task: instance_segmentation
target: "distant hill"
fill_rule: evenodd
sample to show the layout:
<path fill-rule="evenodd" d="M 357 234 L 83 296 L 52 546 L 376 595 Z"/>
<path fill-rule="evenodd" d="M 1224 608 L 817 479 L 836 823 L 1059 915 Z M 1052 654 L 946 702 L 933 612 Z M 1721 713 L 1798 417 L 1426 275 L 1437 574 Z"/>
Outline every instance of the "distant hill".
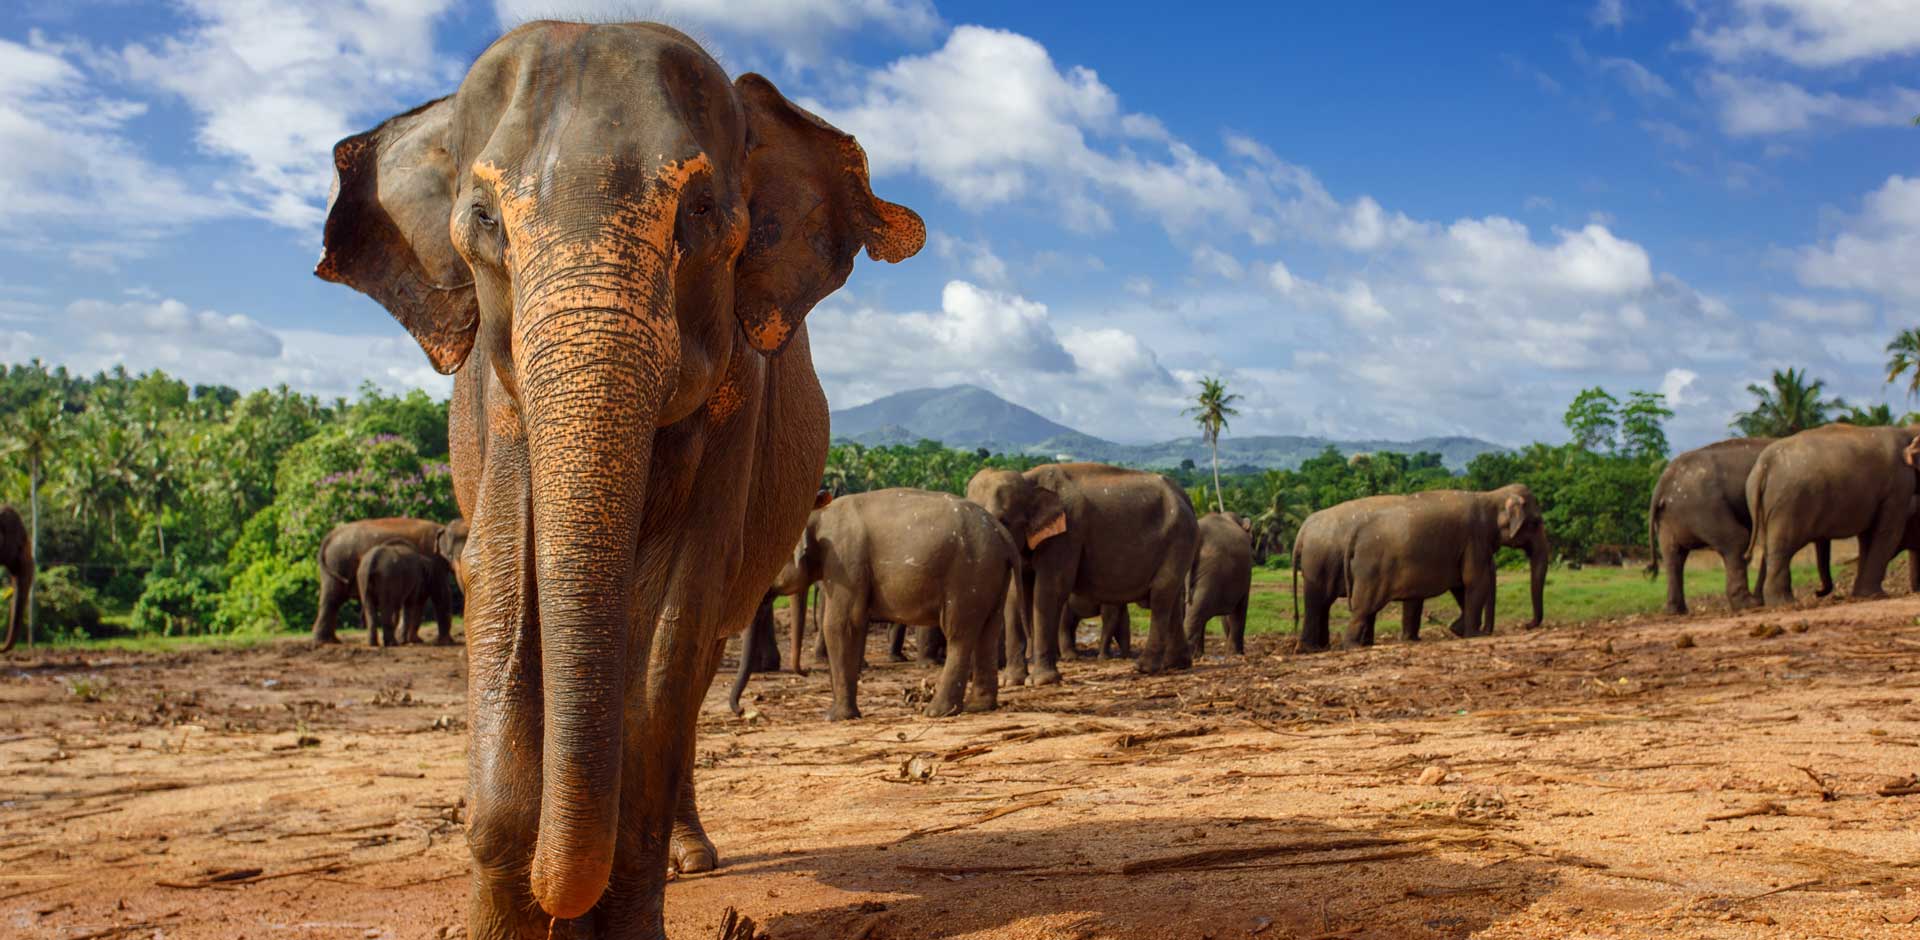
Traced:
<path fill-rule="evenodd" d="M 1204 440 L 1197 436 L 1144 445 L 1118 444 L 1070 429 L 975 385 L 908 390 L 832 414 L 833 439 L 873 446 L 914 443 L 922 439 L 937 440 L 950 447 L 1100 462 L 1167 470 L 1188 459 L 1203 465 L 1210 458 Z M 1379 452 L 1438 452 L 1449 469 L 1459 471 L 1478 454 L 1505 450 L 1498 445 L 1472 437 L 1437 437 L 1408 441 L 1371 440 L 1343 441 L 1311 436 L 1279 435 L 1237 436 L 1229 434 L 1221 440 L 1222 468 L 1259 469 L 1291 469 L 1332 445 L 1344 454 Z"/>

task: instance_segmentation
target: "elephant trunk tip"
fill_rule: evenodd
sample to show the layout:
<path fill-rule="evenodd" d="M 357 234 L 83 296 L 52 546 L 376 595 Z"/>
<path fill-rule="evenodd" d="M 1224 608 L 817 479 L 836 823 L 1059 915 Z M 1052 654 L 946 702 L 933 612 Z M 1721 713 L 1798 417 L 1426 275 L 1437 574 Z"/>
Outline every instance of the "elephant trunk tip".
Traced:
<path fill-rule="evenodd" d="M 577 856 L 557 859 L 542 846 L 537 845 L 530 873 L 531 893 L 544 912 L 556 919 L 566 920 L 584 916 L 597 904 L 609 884 L 612 866 L 612 857 Z"/>

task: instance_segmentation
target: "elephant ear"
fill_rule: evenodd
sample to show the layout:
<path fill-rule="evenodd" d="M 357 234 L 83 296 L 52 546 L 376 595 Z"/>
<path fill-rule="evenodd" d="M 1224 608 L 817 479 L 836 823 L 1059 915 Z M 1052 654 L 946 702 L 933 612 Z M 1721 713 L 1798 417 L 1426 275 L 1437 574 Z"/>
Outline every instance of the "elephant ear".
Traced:
<path fill-rule="evenodd" d="M 1041 544 L 1067 531 L 1067 518 L 1064 503 L 1056 493 L 1043 487 L 1035 486 L 1034 491 L 1035 497 L 1030 516 L 1026 544 L 1029 551 L 1037 549 Z"/>
<path fill-rule="evenodd" d="M 823 508 L 831 503 L 834 497 L 830 489 L 822 488 L 817 492 L 813 507 L 815 510 Z"/>
<path fill-rule="evenodd" d="M 750 343 L 760 352 L 773 355 L 784 349 L 804 317 L 818 301 L 839 288 L 850 274 L 855 254 L 863 247 L 873 259 L 896 263 L 918 252 L 925 243 L 925 224 L 911 209 L 875 197 L 870 188 L 866 155 L 855 139 L 787 100 L 768 79 L 749 72 L 734 83 L 748 123 L 747 177 L 749 236 L 735 270 L 735 312 Z"/>
<path fill-rule="evenodd" d="M 334 148 L 334 178 L 324 230 L 324 251 L 314 271 L 320 278 L 352 287 L 381 303 L 416 339 L 437 371 L 447 375 L 457 370 L 472 348 L 479 315 L 471 271 L 452 244 L 449 228 L 456 174 L 447 139 L 453 114 L 453 100 L 444 97 L 390 119 L 370 131 L 341 140 Z"/>
<path fill-rule="evenodd" d="M 1498 514 L 1498 523 L 1501 530 L 1503 541 L 1511 542 L 1517 539 L 1527 522 L 1527 514 L 1525 508 L 1525 501 L 1517 495 L 1507 496 Z"/>
<path fill-rule="evenodd" d="M 1906 446 L 1903 451 L 1903 461 L 1910 467 L 1920 469 L 1920 436 L 1915 436 Z"/>

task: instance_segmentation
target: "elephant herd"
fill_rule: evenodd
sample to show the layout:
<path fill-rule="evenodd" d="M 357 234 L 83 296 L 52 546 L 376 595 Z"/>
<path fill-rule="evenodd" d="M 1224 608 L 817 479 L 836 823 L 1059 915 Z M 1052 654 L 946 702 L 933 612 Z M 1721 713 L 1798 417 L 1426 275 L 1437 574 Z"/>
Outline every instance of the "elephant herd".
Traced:
<path fill-rule="evenodd" d="M 1920 427 L 1858 427 L 1844 423 L 1821 426 L 1780 439 L 1748 438 L 1723 441 L 1675 456 L 1657 483 L 1649 508 L 1649 536 L 1656 562 L 1668 578 L 1666 610 L 1685 614 L 1684 568 L 1690 551 L 1707 547 L 1721 556 L 1726 572 L 1726 596 L 1732 609 L 1793 602 L 1790 559 L 1810 543 L 1815 546 L 1821 597 L 1831 593 L 1830 541 L 1842 538 L 1857 538 L 1859 551 L 1851 597 L 1882 597 L 1886 570 L 1898 551 L 1909 550 L 1909 587 L 1920 592 L 1920 566 L 1911 561 L 1920 548 Z M 1755 555 L 1761 556 L 1758 597 L 1749 586 L 1748 567 Z"/>
<path fill-rule="evenodd" d="M 353 521 L 336 526 L 323 538 L 317 553 L 319 601 L 311 636 L 316 644 L 337 643 L 336 626 L 340 609 L 346 601 L 357 599 L 370 646 L 420 642 L 419 629 L 426 604 L 432 603 L 438 625 L 437 645 L 452 644 L 452 581 L 458 576 L 468 534 L 467 522 L 459 519 L 444 525 L 426 520 L 392 517 Z"/>

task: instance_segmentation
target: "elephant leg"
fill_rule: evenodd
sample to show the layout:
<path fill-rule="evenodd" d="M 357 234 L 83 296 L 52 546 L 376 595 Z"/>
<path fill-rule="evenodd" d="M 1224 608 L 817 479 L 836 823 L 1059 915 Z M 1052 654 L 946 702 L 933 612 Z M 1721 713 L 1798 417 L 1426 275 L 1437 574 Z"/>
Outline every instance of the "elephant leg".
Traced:
<path fill-rule="evenodd" d="M 728 700 L 729 710 L 736 716 L 743 714 L 744 710 L 739 703 L 754 668 L 758 646 L 762 643 L 770 641 L 771 637 L 763 640 L 757 621 L 741 634 L 739 657 L 734 681 L 729 691 Z"/>
<path fill-rule="evenodd" d="M 1402 602 L 1402 636 L 1404 641 L 1415 642 L 1419 640 L 1424 604 L 1424 599 L 1416 598 Z"/>
<path fill-rule="evenodd" d="M 888 650 L 888 661 L 897 663 L 908 662 L 909 658 L 905 655 L 904 646 L 907 629 L 906 625 L 898 623 L 889 623 L 887 636 Z"/>
<path fill-rule="evenodd" d="M 681 874 L 694 874 L 713 870 L 720 864 L 717 849 L 706 833 L 699 814 L 693 772 L 692 753 L 681 763 L 680 779 L 668 854 L 669 870 Z M 725 646 L 724 640 L 714 644 L 703 669 L 703 681 L 696 683 L 696 687 L 704 689 L 710 686 L 720 664 Z M 743 650 L 742 662 L 747 660 Z"/>
<path fill-rule="evenodd" d="M 1816 561 L 1820 587 L 1816 592 L 1816 597 L 1825 597 L 1831 594 L 1835 588 L 1831 573 L 1831 540 L 1821 539 L 1815 542 Z M 1888 559 L 1890 565 L 1892 556 L 1895 552 L 1889 552 Z"/>
<path fill-rule="evenodd" d="M 1760 600 L 1750 588 L 1749 577 L 1750 562 L 1746 544 L 1737 542 L 1715 550 L 1722 556 L 1726 580 L 1725 588 L 1730 608 L 1737 611 L 1761 606 Z M 1680 611 L 1687 612 L 1683 596 Z M 1680 565 L 1684 579 L 1684 553 Z M 1764 567 L 1761 576 L 1764 581 Z M 1670 582 L 1673 576 L 1669 574 Z"/>
<path fill-rule="evenodd" d="M 986 622 L 968 654 L 964 658 L 952 643 L 948 643 L 947 658 L 948 665 L 957 660 L 965 662 L 970 673 L 970 678 L 963 708 L 967 712 L 985 712 L 997 709 L 998 673 L 997 657 L 1000 647 L 1000 635 L 1003 629 L 1004 606 L 989 610 Z"/>
<path fill-rule="evenodd" d="M 947 636 L 937 627 L 915 627 L 916 660 L 923 665 L 931 666 L 945 663 L 949 653 Z M 996 634 L 995 641 L 999 642 Z"/>
<path fill-rule="evenodd" d="M 1245 656 L 1245 634 L 1249 599 L 1243 596 L 1237 603 L 1232 613 L 1225 619 L 1224 628 L 1234 654 Z"/>
<path fill-rule="evenodd" d="M 1010 585 L 1003 605 L 1002 626 L 1003 658 L 1001 682 L 1005 685 L 1015 687 L 1025 684 L 1029 676 L 1028 646 L 1026 626 L 1032 612 L 1020 603 L 1020 597 L 1031 590 L 1018 590 Z M 1017 572 L 1014 577 L 1023 577 Z"/>
<path fill-rule="evenodd" d="M 1184 578 L 1176 576 L 1154 587 L 1149 597 L 1150 627 L 1146 645 L 1136 663 L 1136 671 L 1151 674 L 1172 670 L 1190 668 L 1192 662 L 1190 652 L 1181 631 L 1185 619 L 1186 597 Z"/>
<path fill-rule="evenodd" d="M 1678 545 L 1662 545 L 1659 549 L 1661 554 L 1662 572 L 1666 580 L 1666 597 L 1664 609 L 1667 614 L 1682 615 L 1688 613 L 1685 578 L 1686 564 L 1692 550 Z M 1723 562 L 1727 570 L 1727 593 L 1730 606 L 1737 610 L 1741 604 L 1734 587 L 1734 562 L 1723 553 Z M 1741 583 L 1739 593 L 1745 593 L 1745 569 L 1744 558 L 1739 566 Z"/>
<path fill-rule="evenodd" d="M 1792 540 L 1780 530 L 1785 527 L 1777 523 L 1766 534 L 1765 554 L 1762 565 L 1763 598 L 1767 605 L 1791 605 L 1794 600 L 1791 578 L 1791 558 L 1805 543 Z"/>
<path fill-rule="evenodd" d="M 450 571 L 440 570 L 433 575 L 431 598 L 433 604 L 438 630 L 434 644 L 441 646 L 453 645 L 453 626 L 452 621 L 454 609 L 452 583 Z M 408 642 L 420 642 L 417 621 Z"/>
<path fill-rule="evenodd" d="M 1372 604 L 1353 607 L 1345 644 L 1350 647 L 1369 647 L 1375 644 L 1375 623 L 1380 607 Z"/>
<path fill-rule="evenodd" d="M 816 666 L 824 667 L 830 664 L 825 630 L 823 625 L 828 594 L 825 585 L 819 585 L 815 603 L 809 605 L 811 624 L 802 624 L 803 631 L 807 626 L 813 627 L 815 639 L 813 655 Z"/>
<path fill-rule="evenodd" d="M 1873 528 L 1860 536 L 1856 577 L 1851 596 L 1855 598 L 1876 598 L 1885 596 L 1884 583 L 1885 572 L 1899 546 L 1902 533 L 1906 524 L 1908 495 L 1900 494 L 1897 498 L 1885 501 L 1877 514 Z"/>
<path fill-rule="evenodd" d="M 949 655 L 935 682 L 935 693 L 925 712 L 927 717 L 938 718 L 958 714 L 964 705 L 966 686 L 972 671 L 976 640 L 984 631 L 983 617 L 969 613 L 973 622 L 962 625 L 961 617 L 963 613 L 950 599 L 941 613 L 941 630 L 948 635 Z"/>
<path fill-rule="evenodd" d="M 1210 618 L 1209 611 L 1213 610 L 1215 601 L 1210 592 L 1201 590 L 1195 592 L 1188 602 L 1184 617 L 1183 633 L 1190 657 L 1197 659 L 1204 655 L 1207 624 Z"/>
<path fill-rule="evenodd" d="M 1495 609 L 1494 598 L 1497 591 L 1497 573 L 1490 554 L 1477 562 L 1470 560 L 1463 574 L 1464 603 L 1462 607 L 1465 621 L 1463 636 L 1473 636 L 1484 635 L 1492 632 L 1492 621 Z"/>
<path fill-rule="evenodd" d="M 861 716 L 857 706 L 857 681 L 863 665 L 866 628 L 864 603 L 856 603 L 852 598 L 861 591 L 851 588 L 831 592 L 824 602 L 827 609 L 822 619 L 821 630 L 826 637 L 830 678 L 833 700 L 826 719 L 833 721 L 856 719 Z"/>
<path fill-rule="evenodd" d="M 1449 589 L 1449 593 L 1459 610 L 1455 619 L 1448 624 L 1448 631 L 1457 637 L 1468 637 L 1467 594 L 1464 587 L 1457 585 Z"/>
<path fill-rule="evenodd" d="M 1325 651 L 1330 647 L 1330 615 L 1333 599 L 1328 590 L 1310 580 L 1303 583 L 1301 587 L 1303 612 L 1298 643 L 1299 650 L 1303 652 Z"/>
<path fill-rule="evenodd" d="M 1101 606 L 1103 655 L 1107 645 L 1111 643 L 1115 649 L 1117 658 L 1128 659 L 1132 658 L 1131 641 L 1132 630 L 1127 614 L 1127 604 L 1109 604 Z"/>
<path fill-rule="evenodd" d="M 345 581 L 336 579 L 322 569 L 320 576 L 320 592 L 317 616 L 312 628 L 312 641 L 316 644 L 338 644 L 337 625 L 340 609 L 352 596 L 353 586 Z"/>
<path fill-rule="evenodd" d="M 1062 680 L 1058 669 L 1059 651 L 1059 625 L 1062 617 L 1071 616 L 1066 610 L 1069 591 L 1064 578 L 1039 576 L 1035 578 L 1032 622 L 1029 636 L 1031 667 L 1029 682 L 1034 686 L 1056 684 Z"/>
<path fill-rule="evenodd" d="M 406 604 L 404 627 L 405 643 L 412 644 L 420 643 L 420 627 L 423 621 L 425 604 L 424 599 L 416 599 Z"/>

